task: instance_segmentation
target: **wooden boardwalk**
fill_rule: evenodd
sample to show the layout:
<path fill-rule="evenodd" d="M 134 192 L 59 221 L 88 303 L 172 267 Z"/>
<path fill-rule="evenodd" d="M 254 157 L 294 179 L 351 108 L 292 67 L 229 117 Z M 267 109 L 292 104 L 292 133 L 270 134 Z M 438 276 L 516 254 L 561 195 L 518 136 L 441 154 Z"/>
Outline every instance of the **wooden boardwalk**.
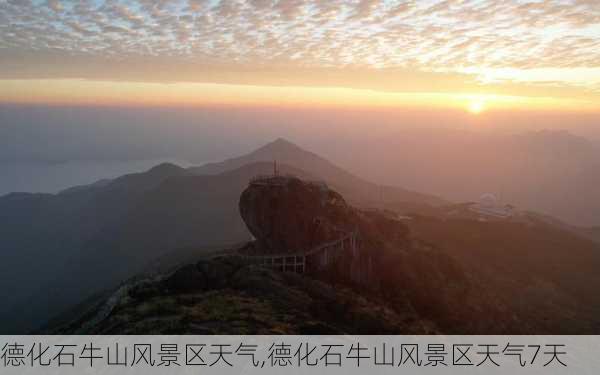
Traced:
<path fill-rule="evenodd" d="M 325 267 L 334 262 L 338 257 L 342 256 L 343 251 L 347 249 L 351 252 L 353 257 L 357 255 L 357 236 L 356 232 L 351 232 L 337 240 L 321 244 L 305 252 L 293 253 L 283 253 L 264 255 L 241 255 L 246 259 L 250 261 L 275 270 L 286 272 L 305 273 L 307 270 L 307 259 L 311 259 L 311 263 L 317 264 L 319 268 Z"/>

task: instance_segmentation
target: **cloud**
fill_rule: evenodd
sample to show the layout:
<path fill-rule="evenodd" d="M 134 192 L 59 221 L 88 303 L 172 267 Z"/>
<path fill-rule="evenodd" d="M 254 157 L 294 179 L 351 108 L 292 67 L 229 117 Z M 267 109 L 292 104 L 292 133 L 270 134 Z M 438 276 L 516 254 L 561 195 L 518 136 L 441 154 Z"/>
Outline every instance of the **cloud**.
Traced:
<path fill-rule="evenodd" d="M 169 60 L 175 66 L 190 64 L 200 66 L 210 63 L 214 66 L 241 65 L 244 69 L 301 70 L 337 69 L 351 71 L 375 72 L 382 69 L 407 69 L 417 72 L 461 74 L 468 70 L 476 81 L 489 82 L 489 72 L 504 69 L 518 70 L 520 84 L 527 70 L 548 68 L 577 69 L 600 66 L 600 7 L 595 0 L 508 1 L 478 0 L 438 0 L 432 1 L 396 0 L 385 1 L 365 0 L 137 0 L 91 0 L 76 2 L 46 1 L 43 6 L 34 6 L 26 1 L 0 1 L 0 69 L 13 74 L 46 77 L 51 73 L 49 56 L 58 51 L 101 63 L 92 64 L 98 72 L 74 66 L 69 67 L 75 72 L 87 71 L 89 75 L 109 77 L 117 72 L 110 68 L 110 61 L 157 61 L 156 67 Z M 23 54 L 33 57 L 24 68 L 2 65 Z M 565 78 L 564 85 L 585 85 Z M 597 82 L 591 82 L 588 88 L 597 89 Z M 502 80 L 511 81 L 510 76 L 502 75 Z M 149 74 L 148 81 L 157 75 Z"/>
<path fill-rule="evenodd" d="M 47 6 L 55 12 L 61 12 L 63 9 L 63 7 L 60 1 L 58 0 L 48 0 L 46 4 Z"/>

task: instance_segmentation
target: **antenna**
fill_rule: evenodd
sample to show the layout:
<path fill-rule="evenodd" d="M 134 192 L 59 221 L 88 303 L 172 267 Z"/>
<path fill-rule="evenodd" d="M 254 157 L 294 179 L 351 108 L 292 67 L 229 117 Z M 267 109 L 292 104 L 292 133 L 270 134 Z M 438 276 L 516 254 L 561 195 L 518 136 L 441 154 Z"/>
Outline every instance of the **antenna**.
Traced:
<path fill-rule="evenodd" d="M 274 176 L 278 176 L 277 162 L 278 161 L 274 160 L 273 165 L 274 171 L 273 169 Z"/>

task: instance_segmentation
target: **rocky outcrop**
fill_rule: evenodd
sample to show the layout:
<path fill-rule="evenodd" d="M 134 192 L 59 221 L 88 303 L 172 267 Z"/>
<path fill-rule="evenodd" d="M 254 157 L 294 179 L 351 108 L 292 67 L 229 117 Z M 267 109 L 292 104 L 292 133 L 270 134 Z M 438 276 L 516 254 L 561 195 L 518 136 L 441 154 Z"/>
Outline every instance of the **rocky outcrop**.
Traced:
<path fill-rule="evenodd" d="M 297 253 L 314 253 L 306 257 L 307 270 L 311 273 L 318 273 L 334 282 L 346 281 L 377 289 L 382 281 L 380 270 L 387 250 L 403 252 L 411 245 L 407 228 L 392 215 L 386 215 L 380 212 L 365 212 L 349 206 L 342 196 L 324 184 L 307 181 L 294 177 L 271 176 L 257 179 L 251 182 L 241 195 L 239 205 L 241 216 L 256 240 L 245 247 L 242 251 L 245 255 L 267 255 Z M 333 248 L 329 248 L 327 254 L 316 254 L 311 251 L 332 243 L 336 244 Z M 347 238 L 351 234 L 353 238 L 342 245 L 340 239 Z"/>
<path fill-rule="evenodd" d="M 257 180 L 249 185 L 240 197 L 239 205 L 242 218 L 256 239 L 241 251 L 250 254 L 294 253 L 309 250 L 317 246 L 340 238 L 346 233 L 357 233 L 358 247 L 350 251 L 346 248 L 345 253 L 326 266 L 309 267 L 310 277 L 325 281 L 332 284 L 349 286 L 370 295 L 384 296 L 389 305 L 401 311 L 407 303 L 426 319 L 432 319 L 446 331 L 453 332 L 454 327 L 461 326 L 459 332 L 481 332 L 485 325 L 475 318 L 479 310 L 498 318 L 494 332 L 505 332 L 515 325 L 511 316 L 500 318 L 504 307 L 486 292 L 453 257 L 422 241 L 412 237 L 408 227 L 392 212 L 373 210 L 359 210 L 347 204 L 341 195 L 321 184 L 314 184 L 291 176 Z"/>
<path fill-rule="evenodd" d="M 353 219 L 356 215 L 354 210 L 347 204 L 341 195 L 330 189 L 324 184 L 303 181 L 294 177 L 280 177 L 275 179 L 251 184 L 242 192 L 239 202 L 240 213 L 249 230 L 257 240 L 256 248 L 265 253 L 295 253 L 308 250 L 320 244 L 338 239 L 345 233 L 354 230 Z"/>

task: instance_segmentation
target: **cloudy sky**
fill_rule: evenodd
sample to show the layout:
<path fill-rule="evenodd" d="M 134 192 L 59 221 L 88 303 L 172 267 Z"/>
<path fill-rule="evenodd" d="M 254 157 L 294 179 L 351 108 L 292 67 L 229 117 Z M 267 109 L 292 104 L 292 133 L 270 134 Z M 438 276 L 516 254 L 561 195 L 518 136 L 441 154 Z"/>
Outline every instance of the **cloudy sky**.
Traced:
<path fill-rule="evenodd" d="M 487 109 L 501 108 L 588 111 L 600 110 L 600 0 L 507 1 L 469 0 L 376 1 L 372 0 L 138 0 L 134 1 L 110 0 L 0 0 L 0 101 L 9 103 L 160 104 L 249 104 L 385 106 L 434 106 L 457 107 L 477 113 Z"/>

